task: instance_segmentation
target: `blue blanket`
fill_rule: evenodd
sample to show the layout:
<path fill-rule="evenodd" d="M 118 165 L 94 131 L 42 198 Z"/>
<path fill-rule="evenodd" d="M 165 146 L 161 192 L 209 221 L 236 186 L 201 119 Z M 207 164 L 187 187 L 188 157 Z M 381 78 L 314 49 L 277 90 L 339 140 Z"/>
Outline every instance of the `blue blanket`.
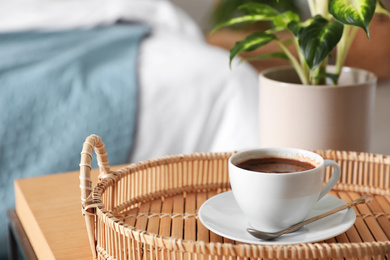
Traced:
<path fill-rule="evenodd" d="M 127 163 L 132 147 L 137 106 L 137 56 L 140 42 L 149 31 L 148 27 L 138 24 L 118 24 L 99 28 L 49 32 L 17 32 L 0 34 L 0 215 L 0 259 L 6 258 L 6 208 L 14 208 L 14 192 L 13 183 L 14 179 L 79 169 L 80 154 L 84 140 L 89 134 L 98 134 L 105 143 L 111 165 Z"/>

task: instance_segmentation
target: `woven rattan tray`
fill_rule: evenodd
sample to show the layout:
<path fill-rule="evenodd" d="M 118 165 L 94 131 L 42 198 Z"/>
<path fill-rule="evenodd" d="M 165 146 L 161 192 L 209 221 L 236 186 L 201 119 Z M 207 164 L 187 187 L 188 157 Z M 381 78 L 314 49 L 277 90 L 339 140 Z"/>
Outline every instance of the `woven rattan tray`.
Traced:
<path fill-rule="evenodd" d="M 81 156 L 80 173 L 83 213 L 85 215 L 90 242 L 94 257 L 100 259 L 250 259 L 390 259 L 390 157 L 365 153 L 331 151 L 315 151 L 322 156 L 337 161 L 342 169 L 342 177 L 330 194 L 349 202 L 365 193 L 372 193 L 375 198 L 369 205 L 359 205 L 354 208 L 357 218 L 354 226 L 344 233 L 333 238 L 315 243 L 276 246 L 244 244 L 224 238 L 209 231 L 202 225 L 197 216 L 197 211 L 204 201 L 216 194 L 230 189 L 228 174 L 228 159 L 232 153 L 210 153 L 172 156 L 130 165 L 115 172 L 110 172 L 104 144 L 98 136 L 92 135 L 86 139 Z M 97 184 L 93 189 L 90 174 L 93 148 L 95 149 L 101 173 Z"/>

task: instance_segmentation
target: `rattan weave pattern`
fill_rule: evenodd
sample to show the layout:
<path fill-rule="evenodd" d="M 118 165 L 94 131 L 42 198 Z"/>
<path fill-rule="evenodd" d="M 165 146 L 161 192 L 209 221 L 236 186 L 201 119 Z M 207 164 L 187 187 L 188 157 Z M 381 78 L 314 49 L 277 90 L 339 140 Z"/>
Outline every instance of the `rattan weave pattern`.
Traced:
<path fill-rule="evenodd" d="M 197 216 L 197 211 L 202 203 L 216 194 L 230 189 L 228 174 L 228 159 L 232 153 L 209 153 L 171 156 L 130 165 L 115 172 L 110 172 L 108 161 L 103 142 L 98 136 L 92 135 L 86 139 L 81 156 L 80 171 L 80 182 L 82 203 L 92 250 L 95 258 L 102 259 L 250 259 L 390 259 L 390 158 L 382 155 L 363 153 L 335 151 L 314 151 L 322 156 L 337 161 L 342 169 L 342 178 L 330 193 L 348 202 L 368 192 L 373 193 L 375 197 L 374 201 L 367 205 L 358 205 L 355 209 L 357 218 L 354 226 L 344 233 L 325 241 L 303 244 L 278 246 L 245 244 L 224 238 L 209 231 L 202 225 Z M 95 149 L 101 172 L 98 183 L 93 188 L 90 176 L 90 165 L 93 149 Z M 327 180 L 330 174 L 330 168 L 326 175 Z"/>

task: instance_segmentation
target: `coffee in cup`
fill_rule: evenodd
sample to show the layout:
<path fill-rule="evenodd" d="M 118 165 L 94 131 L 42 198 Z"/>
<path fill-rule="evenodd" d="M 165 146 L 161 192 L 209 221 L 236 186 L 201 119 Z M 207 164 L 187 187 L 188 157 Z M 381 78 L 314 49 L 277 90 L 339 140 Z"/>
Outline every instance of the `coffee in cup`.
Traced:
<path fill-rule="evenodd" d="M 273 157 L 266 158 L 259 158 L 249 159 L 244 161 L 237 164 L 238 167 L 248 170 L 266 173 L 287 173 L 304 171 L 312 169 L 316 167 L 316 166 L 308 162 L 293 159 Z"/>
<path fill-rule="evenodd" d="M 270 232 L 279 231 L 292 225 L 304 220 L 317 202 L 331 190 L 340 178 L 341 171 L 339 165 L 333 161 L 324 159 L 316 153 L 300 149 L 288 148 L 260 148 L 258 149 L 250 150 L 239 152 L 231 156 L 229 160 L 229 177 L 232 190 L 237 203 L 249 222 L 250 227 L 263 231 Z M 333 167 L 333 172 L 329 181 L 323 186 L 325 170 L 329 166 Z"/>

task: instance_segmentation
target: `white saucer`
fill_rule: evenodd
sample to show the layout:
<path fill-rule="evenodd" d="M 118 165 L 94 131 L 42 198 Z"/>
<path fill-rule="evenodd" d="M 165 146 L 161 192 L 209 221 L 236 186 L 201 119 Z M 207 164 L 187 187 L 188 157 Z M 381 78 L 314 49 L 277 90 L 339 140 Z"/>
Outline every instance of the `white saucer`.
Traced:
<path fill-rule="evenodd" d="M 209 199 L 200 207 L 198 215 L 200 220 L 206 228 L 219 235 L 240 242 L 256 244 L 277 245 L 307 243 L 324 240 L 338 235 L 349 229 L 354 223 L 356 219 L 356 214 L 352 208 L 341 211 L 307 225 L 296 231 L 291 233 L 285 234 L 278 238 L 270 241 L 258 239 L 249 234 L 245 229 L 249 226 L 248 222 L 236 203 L 232 191 L 228 191 L 217 195 Z M 310 218 L 345 204 L 345 202 L 338 198 L 327 194 L 318 202 L 309 214 L 308 218 Z"/>

